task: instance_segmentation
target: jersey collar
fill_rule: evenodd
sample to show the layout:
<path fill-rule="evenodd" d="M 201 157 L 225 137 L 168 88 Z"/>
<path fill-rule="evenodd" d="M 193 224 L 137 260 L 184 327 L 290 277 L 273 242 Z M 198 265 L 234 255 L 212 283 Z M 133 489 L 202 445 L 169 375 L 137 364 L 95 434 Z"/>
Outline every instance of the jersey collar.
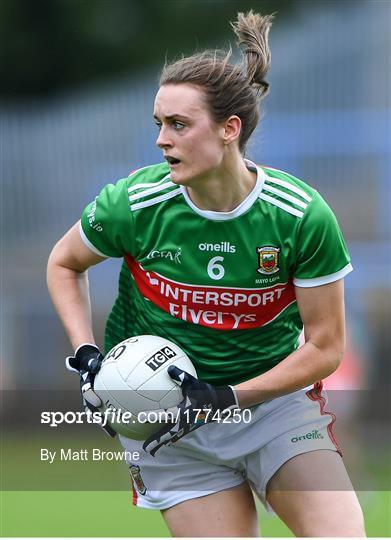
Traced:
<path fill-rule="evenodd" d="M 245 158 L 246 165 L 249 170 L 257 173 L 257 178 L 256 183 L 253 189 L 245 199 L 234 209 L 228 212 L 219 212 L 200 209 L 194 204 L 189 195 L 186 187 L 182 185 L 180 187 L 182 193 L 185 200 L 192 210 L 201 216 L 210 220 L 219 221 L 230 220 L 238 217 L 248 211 L 257 199 L 262 190 L 265 181 L 266 175 L 263 170 L 251 161 Z"/>

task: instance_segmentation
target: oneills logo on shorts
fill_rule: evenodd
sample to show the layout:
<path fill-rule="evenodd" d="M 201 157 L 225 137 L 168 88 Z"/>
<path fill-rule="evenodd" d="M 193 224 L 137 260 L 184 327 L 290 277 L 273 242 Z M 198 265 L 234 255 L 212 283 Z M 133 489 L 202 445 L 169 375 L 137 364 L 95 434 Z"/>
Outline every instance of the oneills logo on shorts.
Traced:
<path fill-rule="evenodd" d="M 310 432 L 306 434 L 293 437 L 291 440 L 292 443 L 296 443 L 302 441 L 312 439 L 312 440 L 317 439 L 324 439 L 324 436 L 317 430 L 315 429 Z"/>
<path fill-rule="evenodd" d="M 135 487 L 140 494 L 143 495 L 146 493 L 147 489 L 145 485 L 141 476 L 140 467 L 137 465 L 132 465 L 128 468 L 130 469 L 130 474 L 133 481 Z"/>
<path fill-rule="evenodd" d="M 257 269 L 258 273 L 269 275 L 277 273 L 280 269 L 278 265 L 279 265 L 279 261 L 280 249 L 272 246 L 263 246 L 257 248 L 258 258 L 258 262 L 259 266 Z"/>

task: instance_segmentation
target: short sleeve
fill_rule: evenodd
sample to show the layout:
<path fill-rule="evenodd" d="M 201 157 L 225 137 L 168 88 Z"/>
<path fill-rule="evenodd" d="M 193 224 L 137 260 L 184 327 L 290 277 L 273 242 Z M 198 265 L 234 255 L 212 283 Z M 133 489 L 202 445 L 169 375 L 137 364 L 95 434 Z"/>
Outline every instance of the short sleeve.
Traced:
<path fill-rule="evenodd" d="M 305 214 L 298 228 L 297 247 L 297 258 L 293 284 L 300 287 L 312 287 L 322 285 L 336 281 L 344 277 L 353 269 L 350 261 L 350 257 L 341 231 L 335 216 L 322 197 L 317 192 L 308 206 Z"/>
<path fill-rule="evenodd" d="M 80 233 L 83 241 L 90 249 L 99 255 L 105 257 L 121 257 L 126 253 L 132 253 L 132 244 L 134 236 L 132 214 L 129 206 L 126 179 L 121 179 L 115 185 L 111 184 L 106 185 L 95 199 L 84 209 L 81 219 Z"/>

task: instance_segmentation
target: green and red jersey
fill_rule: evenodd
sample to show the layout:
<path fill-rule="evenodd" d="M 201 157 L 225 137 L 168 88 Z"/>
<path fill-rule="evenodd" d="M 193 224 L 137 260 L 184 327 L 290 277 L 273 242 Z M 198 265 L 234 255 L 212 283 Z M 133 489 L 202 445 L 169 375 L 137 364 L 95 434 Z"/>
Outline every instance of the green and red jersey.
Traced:
<path fill-rule="evenodd" d="M 297 348 L 302 325 L 295 297 L 295 287 L 314 287 L 341 279 L 352 270 L 347 249 L 335 216 L 318 192 L 300 180 L 284 172 L 247 162 L 248 168 L 257 172 L 257 183 L 244 201 L 230 213 L 200 210 L 192 201 L 185 187 L 171 183 L 168 165 L 164 163 L 143 168 L 116 183 L 105 186 L 96 198 L 83 212 L 80 231 L 84 241 L 91 250 L 104 257 L 124 257 L 119 282 L 119 293 L 108 320 L 106 330 L 106 350 L 132 335 L 151 334 L 162 336 L 176 343 L 185 350 L 195 365 L 199 378 L 215 384 L 236 384 L 268 370 Z"/>

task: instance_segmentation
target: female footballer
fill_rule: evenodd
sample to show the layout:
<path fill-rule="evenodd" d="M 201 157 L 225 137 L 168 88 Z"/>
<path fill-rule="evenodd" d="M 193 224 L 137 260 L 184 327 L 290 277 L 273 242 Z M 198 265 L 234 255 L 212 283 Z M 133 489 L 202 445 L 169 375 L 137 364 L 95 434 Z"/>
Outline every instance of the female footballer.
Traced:
<path fill-rule="evenodd" d="M 259 120 L 259 101 L 268 93 L 267 73 L 270 66 L 268 35 L 273 17 L 241 12 L 233 28 L 243 50 L 242 63 L 233 65 L 230 52 L 205 51 L 164 66 L 154 105 L 154 119 L 158 128 L 157 146 L 162 150 L 164 163 L 145 167 L 114 184 L 106 185 L 77 222 L 54 247 L 48 263 L 48 285 L 52 298 L 76 353 L 68 359 L 68 366 L 80 374 L 83 399 L 91 409 L 102 404 L 93 391 L 93 381 L 103 359 L 93 337 L 87 270 L 111 256 L 124 258 L 119 280 L 119 293 L 107 322 L 105 350 L 133 335 L 156 334 L 175 342 L 185 350 L 197 369 L 198 380 L 173 365 L 168 373 L 182 389 L 184 400 L 179 406 L 177 418 L 143 443 L 121 437 L 122 444 L 128 451 L 140 450 L 140 461 L 130 465 L 134 483 L 134 503 L 142 507 L 161 510 L 173 536 L 259 536 L 254 492 L 268 508 L 272 508 L 296 536 L 365 536 L 362 512 L 344 466 L 333 431 L 334 415 L 327 411 L 321 380 L 336 370 L 342 358 L 345 344 L 343 278 L 353 269 L 335 216 L 317 191 L 290 174 L 251 162 L 244 157 L 249 139 Z M 227 414 L 237 409 L 251 412 L 251 422 L 230 423 Z M 305 345 L 298 349 L 298 337 L 304 326 Z M 193 413 L 199 407 L 212 413 L 196 418 Z"/>

